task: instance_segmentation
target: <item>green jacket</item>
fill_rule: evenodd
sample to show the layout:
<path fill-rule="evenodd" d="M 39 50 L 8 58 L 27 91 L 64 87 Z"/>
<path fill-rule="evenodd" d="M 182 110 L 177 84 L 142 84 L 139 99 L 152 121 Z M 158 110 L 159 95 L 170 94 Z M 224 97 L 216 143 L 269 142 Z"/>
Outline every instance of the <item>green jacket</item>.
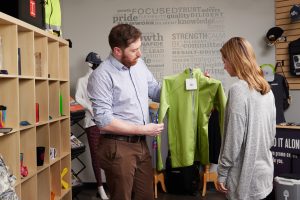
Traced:
<path fill-rule="evenodd" d="M 223 133 L 223 125 L 226 102 L 226 97 L 221 82 L 217 80 L 210 78 L 204 76 L 200 69 L 194 69 L 190 74 L 190 69 L 186 69 L 183 73 L 176 75 L 168 76 L 164 78 L 161 93 L 159 113 L 159 122 L 162 122 L 165 116 L 167 115 L 168 121 L 168 136 L 169 148 L 171 155 L 172 167 L 180 167 L 192 165 L 194 161 L 200 161 L 201 164 L 209 164 L 208 122 L 212 109 L 217 109 L 219 112 L 221 133 Z M 185 80 L 192 76 L 197 80 L 197 90 L 186 90 Z M 163 165 L 161 153 L 161 138 L 158 136 L 157 167 L 158 171 L 163 169 Z"/>
<path fill-rule="evenodd" d="M 61 30 L 61 13 L 60 0 L 47 0 L 45 6 L 45 21 L 46 29 L 48 30 L 52 30 L 58 32 L 62 31 Z"/>

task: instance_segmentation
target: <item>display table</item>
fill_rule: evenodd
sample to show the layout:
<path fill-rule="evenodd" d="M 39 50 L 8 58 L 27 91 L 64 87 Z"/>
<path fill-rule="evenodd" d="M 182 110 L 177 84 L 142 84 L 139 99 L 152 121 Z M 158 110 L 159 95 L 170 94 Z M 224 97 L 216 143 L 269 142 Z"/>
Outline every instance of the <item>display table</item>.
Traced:
<path fill-rule="evenodd" d="M 284 173 L 296 173 L 300 174 L 300 167 L 299 169 L 300 163 L 300 126 L 277 126 L 276 129 L 276 134 L 275 143 L 273 147 L 271 149 L 273 155 L 274 163 L 274 177 Z"/>

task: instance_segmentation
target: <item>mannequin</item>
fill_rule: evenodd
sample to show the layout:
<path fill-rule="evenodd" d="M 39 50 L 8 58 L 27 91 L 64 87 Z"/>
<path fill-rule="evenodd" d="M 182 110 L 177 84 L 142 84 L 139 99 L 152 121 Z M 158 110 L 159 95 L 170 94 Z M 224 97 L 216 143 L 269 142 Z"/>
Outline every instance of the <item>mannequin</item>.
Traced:
<path fill-rule="evenodd" d="M 87 95 L 87 87 L 88 79 L 93 70 L 97 68 L 100 64 L 102 62 L 99 55 L 91 51 L 86 58 L 86 62 L 89 64 L 89 69 L 87 73 L 83 77 L 79 78 L 77 84 L 75 97 L 77 102 L 82 105 L 85 109 L 85 114 L 84 125 L 88 140 L 92 162 L 94 172 L 97 183 L 98 189 L 96 196 L 104 200 L 110 199 L 107 196 L 103 187 L 101 175 L 101 171 L 98 159 L 97 158 L 97 150 L 100 139 L 100 131 L 93 121 L 93 113 L 91 103 Z"/>

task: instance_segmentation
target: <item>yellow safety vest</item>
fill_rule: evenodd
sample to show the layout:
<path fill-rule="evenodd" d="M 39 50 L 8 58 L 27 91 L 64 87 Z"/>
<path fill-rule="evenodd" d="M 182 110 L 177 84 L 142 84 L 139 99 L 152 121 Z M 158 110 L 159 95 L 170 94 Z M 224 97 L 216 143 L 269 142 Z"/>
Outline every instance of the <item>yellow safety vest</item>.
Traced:
<path fill-rule="evenodd" d="M 46 30 L 53 31 L 58 34 L 59 37 L 61 34 L 61 15 L 60 0 L 46 0 L 45 9 L 45 26 Z"/>

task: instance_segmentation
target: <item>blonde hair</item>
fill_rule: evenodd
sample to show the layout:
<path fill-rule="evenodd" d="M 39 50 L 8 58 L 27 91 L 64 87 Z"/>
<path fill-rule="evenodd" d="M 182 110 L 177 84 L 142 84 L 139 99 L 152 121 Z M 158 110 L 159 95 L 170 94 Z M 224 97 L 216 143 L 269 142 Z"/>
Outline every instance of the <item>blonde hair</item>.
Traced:
<path fill-rule="evenodd" d="M 270 91 L 270 86 L 263 76 L 263 73 L 261 69 L 257 64 L 255 54 L 252 46 L 246 39 L 239 37 L 233 37 L 224 44 L 220 50 L 223 58 L 227 60 L 227 61 L 231 66 L 239 79 L 241 79 L 247 82 L 250 89 L 254 89 L 264 95 Z"/>

